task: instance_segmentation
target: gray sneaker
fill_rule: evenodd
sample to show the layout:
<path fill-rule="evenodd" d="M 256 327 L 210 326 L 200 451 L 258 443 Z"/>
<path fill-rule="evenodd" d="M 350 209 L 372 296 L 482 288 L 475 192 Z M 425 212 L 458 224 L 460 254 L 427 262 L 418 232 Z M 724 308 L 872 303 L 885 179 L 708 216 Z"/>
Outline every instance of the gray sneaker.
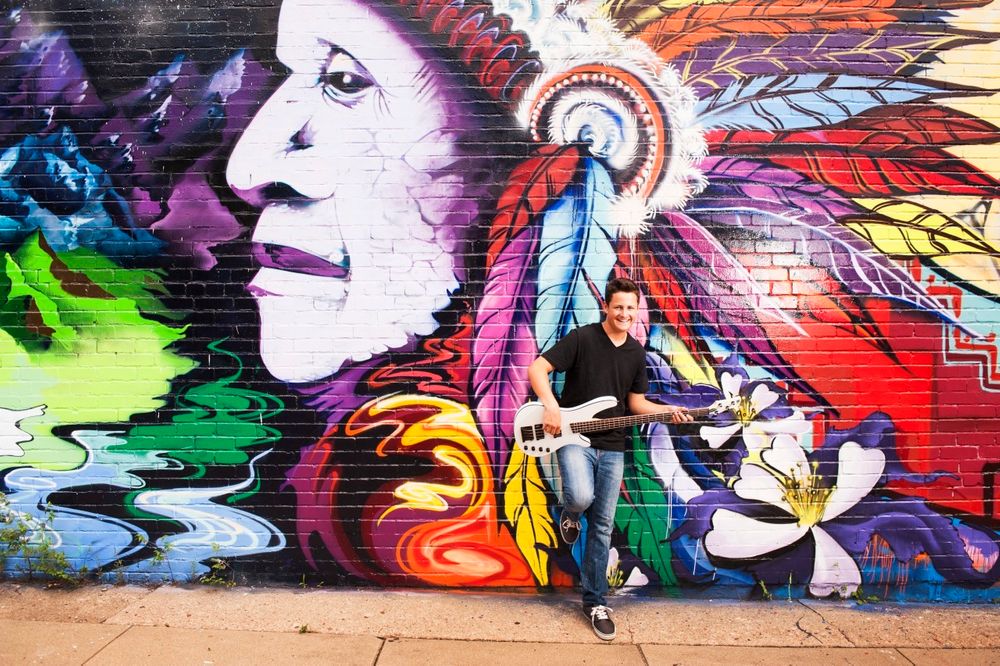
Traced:
<path fill-rule="evenodd" d="M 615 624 L 610 615 L 612 611 L 608 606 L 599 605 L 584 609 L 586 614 L 590 617 L 592 626 L 595 633 L 600 639 L 607 641 L 613 640 L 616 636 L 616 629 Z"/>

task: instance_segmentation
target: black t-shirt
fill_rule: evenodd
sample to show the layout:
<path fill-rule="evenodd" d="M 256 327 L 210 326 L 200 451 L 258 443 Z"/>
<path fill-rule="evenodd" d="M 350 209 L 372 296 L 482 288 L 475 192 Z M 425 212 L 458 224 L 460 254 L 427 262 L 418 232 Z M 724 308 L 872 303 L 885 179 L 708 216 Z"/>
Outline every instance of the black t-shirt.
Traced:
<path fill-rule="evenodd" d="M 645 394 L 648 389 L 644 348 L 629 334 L 622 346 L 616 347 L 605 332 L 601 323 L 582 326 L 573 330 L 542 355 L 555 369 L 566 373 L 564 387 L 558 401 L 561 407 L 573 407 L 598 397 L 612 395 L 619 401 L 614 408 L 600 412 L 596 418 L 618 417 L 627 415 L 627 393 Z M 588 434 L 592 447 L 607 450 L 624 450 L 628 430 L 623 428 Z"/>

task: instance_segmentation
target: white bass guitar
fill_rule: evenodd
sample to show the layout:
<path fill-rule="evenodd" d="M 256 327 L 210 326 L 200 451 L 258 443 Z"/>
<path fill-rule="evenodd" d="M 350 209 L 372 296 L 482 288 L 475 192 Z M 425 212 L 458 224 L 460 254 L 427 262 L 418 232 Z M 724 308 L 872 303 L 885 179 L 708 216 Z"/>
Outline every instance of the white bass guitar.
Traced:
<path fill-rule="evenodd" d="M 516 445 L 528 456 L 539 457 L 547 455 L 567 445 L 575 444 L 589 448 L 590 443 L 585 433 L 602 431 L 655 422 L 671 422 L 672 414 L 662 413 L 606 418 L 593 418 L 595 414 L 615 406 L 619 402 L 612 396 L 602 396 L 572 408 L 561 408 L 561 435 L 553 436 L 543 432 L 544 405 L 536 401 L 526 403 L 517 410 L 514 420 L 514 436 Z M 714 416 L 739 407 L 740 397 L 719 400 L 707 407 L 686 410 L 694 420 L 705 416 Z"/>

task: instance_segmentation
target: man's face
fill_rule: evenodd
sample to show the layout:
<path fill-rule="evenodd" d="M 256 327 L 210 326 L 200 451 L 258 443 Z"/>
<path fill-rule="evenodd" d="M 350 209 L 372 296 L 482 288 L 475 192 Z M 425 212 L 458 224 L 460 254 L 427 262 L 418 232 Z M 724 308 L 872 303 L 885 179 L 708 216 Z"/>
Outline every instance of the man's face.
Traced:
<path fill-rule="evenodd" d="M 405 347 L 413 337 L 432 333 L 437 327 L 433 314 L 450 304 L 449 294 L 458 287 L 453 255 L 463 232 L 476 215 L 465 185 L 470 162 L 457 154 L 462 125 L 454 110 L 461 107 L 456 84 L 418 53 L 391 24 L 362 2 L 351 0 L 284 0 L 280 18 L 276 55 L 290 71 L 288 78 L 258 112 L 234 149 L 226 172 L 229 184 L 242 198 L 263 208 L 253 234 L 253 252 L 261 268 L 249 286 L 261 313 L 261 356 L 273 376 L 294 383 L 326 378 L 349 361 L 361 361 L 383 351 Z"/>
<path fill-rule="evenodd" d="M 639 302 L 636 294 L 625 292 L 616 292 L 606 304 L 604 309 L 605 318 L 612 330 L 621 333 L 626 333 L 633 327 L 638 311 Z"/>

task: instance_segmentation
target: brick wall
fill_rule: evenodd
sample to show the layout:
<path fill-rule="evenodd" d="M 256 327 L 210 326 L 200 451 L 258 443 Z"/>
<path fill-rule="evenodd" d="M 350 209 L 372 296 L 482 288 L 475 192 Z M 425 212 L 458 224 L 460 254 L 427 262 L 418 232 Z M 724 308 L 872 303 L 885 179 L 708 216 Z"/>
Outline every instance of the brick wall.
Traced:
<path fill-rule="evenodd" d="M 613 587 L 677 588 L 720 596 L 827 595 L 982 601 L 997 598 L 1000 399 L 998 282 L 996 37 L 1000 6 L 980 0 L 880 1 L 498 3 L 318 0 L 122 3 L 27 1 L 0 20 L 0 366 L 0 562 L 9 577 L 81 571 L 104 580 L 529 587 L 572 586 L 584 551 L 558 538 L 560 480 L 555 459 L 515 445 L 514 414 L 531 396 L 526 366 L 570 329 L 602 320 L 604 286 L 611 277 L 631 277 L 643 292 L 633 335 L 646 349 L 651 399 L 692 408 L 727 406 L 691 426 L 645 425 L 631 430 L 608 575 Z"/>

